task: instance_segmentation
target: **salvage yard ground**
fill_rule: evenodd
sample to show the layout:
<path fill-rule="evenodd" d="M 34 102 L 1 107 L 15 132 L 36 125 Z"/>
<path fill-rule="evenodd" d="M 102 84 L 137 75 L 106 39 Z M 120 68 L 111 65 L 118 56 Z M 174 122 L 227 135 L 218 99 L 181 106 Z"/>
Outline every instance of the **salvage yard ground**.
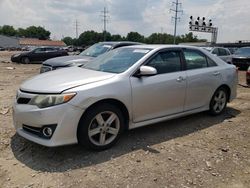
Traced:
<path fill-rule="evenodd" d="M 36 188 L 45 187 L 86 187 L 90 188 L 95 187 L 176 187 L 180 188 L 195 187 L 246 188 L 250 187 L 250 88 L 245 87 L 245 71 L 239 71 L 239 82 L 237 99 L 230 103 L 225 113 L 221 116 L 211 117 L 205 112 L 178 119 L 152 125 L 126 132 L 115 146 L 107 151 L 99 152 L 88 151 L 77 145 L 52 148 L 47 148 L 23 139 L 15 133 L 12 120 L 12 101 L 20 84 L 29 77 L 38 74 L 40 65 L 36 64 L 30 64 L 26 65 L 10 63 L 9 58 L 12 53 L 0 52 L 0 187 L 32 187 Z"/>

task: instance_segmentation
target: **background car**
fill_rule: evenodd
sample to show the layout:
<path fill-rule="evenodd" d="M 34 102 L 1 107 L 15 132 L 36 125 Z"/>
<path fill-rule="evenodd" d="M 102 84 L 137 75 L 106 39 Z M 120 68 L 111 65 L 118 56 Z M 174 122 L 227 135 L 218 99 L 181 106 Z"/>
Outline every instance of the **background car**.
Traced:
<path fill-rule="evenodd" d="M 4 51 L 6 49 L 0 46 L 0 51 Z"/>
<path fill-rule="evenodd" d="M 250 66 L 249 66 L 247 71 L 246 74 L 246 81 L 247 85 L 249 85 L 250 87 Z"/>
<path fill-rule="evenodd" d="M 247 70 L 247 69 L 250 65 L 250 47 L 241 47 L 243 48 L 239 48 L 234 54 L 232 59 L 232 63 L 238 67 L 243 70 Z"/>
<path fill-rule="evenodd" d="M 100 42 L 93 45 L 88 48 L 78 55 L 74 56 L 61 57 L 50 59 L 44 62 L 43 63 L 42 67 L 40 69 L 40 73 L 42 73 L 61 68 L 65 68 L 75 66 L 81 66 L 92 60 L 98 56 L 113 49 L 125 46 L 137 45 L 141 43 L 134 42 L 124 41 L 113 42 L 111 41 L 109 42 Z"/>
<path fill-rule="evenodd" d="M 223 60 L 224 61 L 230 64 L 232 63 L 232 55 L 230 51 L 228 50 L 230 49 L 219 47 L 206 47 L 203 49 L 205 49 L 211 53 L 217 56 Z"/>
<path fill-rule="evenodd" d="M 33 61 L 40 62 L 40 61 L 44 61 L 48 59 L 60 56 L 65 56 L 69 54 L 66 51 L 59 48 L 49 47 L 39 47 L 27 52 L 23 52 L 18 54 L 13 54 L 15 55 L 11 56 L 11 60 L 12 62 L 23 63 L 29 63 Z"/>
<path fill-rule="evenodd" d="M 236 98 L 237 78 L 237 70 L 234 65 L 228 64 L 210 53 L 199 48 L 177 45 L 135 45 L 112 50 L 81 67 L 73 67 L 38 75 L 22 84 L 15 99 L 13 109 L 13 121 L 18 134 L 29 140 L 48 147 L 70 144 L 79 143 L 90 149 L 101 150 L 106 149 L 115 144 L 125 129 L 131 129 L 207 110 L 213 115 L 219 115 L 225 110 L 227 103 Z"/>

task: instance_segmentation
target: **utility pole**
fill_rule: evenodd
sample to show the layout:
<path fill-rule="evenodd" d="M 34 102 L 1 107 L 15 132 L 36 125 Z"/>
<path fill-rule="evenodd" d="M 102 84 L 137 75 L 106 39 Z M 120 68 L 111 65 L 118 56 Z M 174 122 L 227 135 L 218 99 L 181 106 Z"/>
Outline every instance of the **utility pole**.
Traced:
<path fill-rule="evenodd" d="M 174 12 L 175 16 L 172 17 L 172 20 L 173 18 L 175 23 L 174 28 L 174 44 L 176 44 L 176 32 L 177 24 L 177 20 L 180 20 L 180 17 L 178 17 L 178 13 L 183 12 L 183 10 L 179 9 L 179 6 L 181 6 L 181 2 L 180 4 L 178 0 L 175 1 L 177 2 L 172 2 L 173 5 L 175 5 L 175 9 L 170 9 L 170 11 Z"/>
<path fill-rule="evenodd" d="M 106 41 L 106 29 L 109 15 L 108 17 L 108 12 L 109 14 L 108 10 L 106 8 L 105 6 L 103 11 L 101 11 L 102 13 L 101 18 L 102 16 L 103 25 L 104 29 L 103 27 L 103 33 L 104 41 Z"/>
<path fill-rule="evenodd" d="M 76 34 L 76 40 L 78 37 L 78 26 L 79 28 L 78 20 L 76 18 L 75 24 L 75 28 L 76 32 L 75 30 Z"/>

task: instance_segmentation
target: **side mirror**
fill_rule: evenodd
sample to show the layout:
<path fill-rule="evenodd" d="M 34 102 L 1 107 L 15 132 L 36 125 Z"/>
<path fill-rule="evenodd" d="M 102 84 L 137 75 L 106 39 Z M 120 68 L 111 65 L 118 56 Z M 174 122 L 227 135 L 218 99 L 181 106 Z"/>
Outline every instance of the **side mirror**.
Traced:
<path fill-rule="evenodd" d="M 140 76 L 152 76 L 157 74 L 157 70 L 153 67 L 149 66 L 141 66 L 137 75 Z"/>

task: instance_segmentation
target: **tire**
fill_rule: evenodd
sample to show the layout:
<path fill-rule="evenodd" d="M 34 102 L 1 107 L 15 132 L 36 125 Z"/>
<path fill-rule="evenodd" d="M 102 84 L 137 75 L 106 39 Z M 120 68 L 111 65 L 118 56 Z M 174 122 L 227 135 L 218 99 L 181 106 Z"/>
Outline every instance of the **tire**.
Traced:
<path fill-rule="evenodd" d="M 227 90 L 223 87 L 221 87 L 217 89 L 214 94 L 210 102 L 210 107 L 209 111 L 211 115 L 218 115 L 222 113 L 225 109 L 227 105 L 228 98 L 228 94 Z"/>
<path fill-rule="evenodd" d="M 23 57 L 21 60 L 21 62 L 25 64 L 29 64 L 30 63 L 30 59 L 27 57 Z"/>
<path fill-rule="evenodd" d="M 88 149 L 97 150 L 104 150 L 109 148 L 113 146 L 118 140 L 125 127 L 125 123 L 123 115 L 120 109 L 113 105 L 105 103 L 93 107 L 86 111 L 83 115 L 79 122 L 77 134 L 78 143 L 82 145 Z"/>

